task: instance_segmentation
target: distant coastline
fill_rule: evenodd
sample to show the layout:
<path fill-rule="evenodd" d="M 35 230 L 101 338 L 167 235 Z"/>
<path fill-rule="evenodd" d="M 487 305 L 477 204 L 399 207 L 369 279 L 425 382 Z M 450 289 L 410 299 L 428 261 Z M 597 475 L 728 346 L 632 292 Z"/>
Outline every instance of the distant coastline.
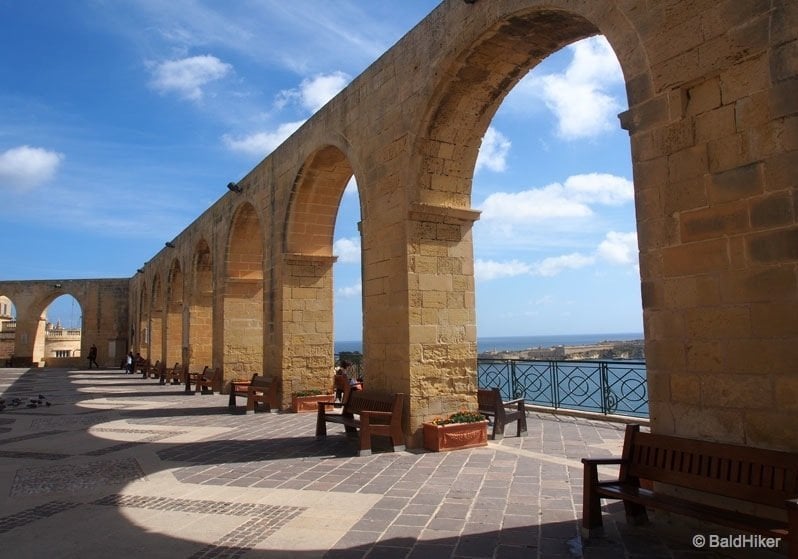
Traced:
<path fill-rule="evenodd" d="M 555 346 L 583 346 L 599 344 L 604 342 L 643 340 L 643 332 L 627 333 L 574 334 L 531 336 L 483 337 L 479 337 L 477 341 L 477 353 L 496 352 L 514 352 L 538 348 L 547 348 Z M 347 352 L 363 352 L 362 341 L 357 341 L 345 341 L 335 342 L 334 349 L 336 353 Z"/>

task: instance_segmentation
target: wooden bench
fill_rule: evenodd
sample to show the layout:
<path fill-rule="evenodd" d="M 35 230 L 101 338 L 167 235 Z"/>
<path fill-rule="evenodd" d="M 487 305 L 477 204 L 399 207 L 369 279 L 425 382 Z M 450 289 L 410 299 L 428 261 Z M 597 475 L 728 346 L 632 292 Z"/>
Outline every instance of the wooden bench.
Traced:
<path fill-rule="evenodd" d="M 179 363 L 175 363 L 174 367 L 170 369 L 163 368 L 161 372 L 160 379 L 160 385 L 169 384 L 180 384 L 183 379 L 183 366 Z"/>
<path fill-rule="evenodd" d="M 236 396 L 247 396 L 247 388 L 251 383 L 254 378 L 258 376 L 256 372 L 250 379 L 239 378 L 231 380 L 229 384 L 229 396 L 228 407 L 236 407 Z"/>
<path fill-rule="evenodd" d="M 279 410 L 279 404 L 277 391 L 278 387 L 278 383 L 275 378 L 269 375 L 259 376 L 256 373 L 246 388 L 247 401 L 246 410 L 247 415 L 255 413 L 259 403 L 265 404 L 270 412 Z"/>
<path fill-rule="evenodd" d="M 389 437 L 394 451 L 400 451 L 405 449 L 404 434 L 402 428 L 402 412 L 404 395 L 400 393 L 392 394 L 386 394 L 357 390 L 352 390 L 346 398 L 340 413 L 329 413 L 328 409 L 333 408 L 334 404 L 330 402 L 318 402 L 318 410 L 316 432 L 316 440 L 322 440 L 326 438 L 326 423 L 335 423 L 344 425 L 347 435 L 354 436 L 359 432 L 359 456 L 366 456 L 371 454 L 371 435 L 381 435 Z"/>
<path fill-rule="evenodd" d="M 163 370 L 163 366 L 158 359 L 153 366 L 150 362 L 151 361 L 147 360 L 140 365 L 140 371 L 142 374 L 141 378 L 146 379 L 151 377 L 153 378 L 157 378 L 160 376 L 160 372 Z"/>
<path fill-rule="evenodd" d="M 601 498 L 623 500 L 628 523 L 633 524 L 647 523 L 646 508 L 656 508 L 726 526 L 733 529 L 781 539 L 788 543 L 790 559 L 798 559 L 798 454 L 641 432 L 638 424 L 627 427 L 621 459 L 582 459 L 584 466 L 584 485 L 582 531 L 585 538 L 602 531 Z M 694 495 L 722 497 L 722 504 L 707 504 L 685 492 L 678 496 L 662 491 L 665 485 L 691 490 Z M 609 464 L 620 464 L 620 472 L 617 480 L 599 482 L 597 466 Z M 640 479 L 665 484 L 652 490 L 640 486 Z M 772 509 L 773 517 L 763 515 L 762 505 Z"/>
<path fill-rule="evenodd" d="M 516 436 L 520 437 L 527 432 L 525 403 L 523 398 L 503 401 L 499 388 L 494 388 L 490 389 L 478 389 L 478 412 L 492 419 L 493 425 L 491 438 L 495 440 L 503 439 L 504 429 L 507 424 L 514 421 L 517 423 Z"/>
<path fill-rule="evenodd" d="M 211 368 L 206 366 L 203 371 L 203 372 L 197 375 L 195 381 L 195 394 L 200 393 L 204 394 L 213 393 L 216 385 L 221 379 L 221 372 L 220 368 Z"/>

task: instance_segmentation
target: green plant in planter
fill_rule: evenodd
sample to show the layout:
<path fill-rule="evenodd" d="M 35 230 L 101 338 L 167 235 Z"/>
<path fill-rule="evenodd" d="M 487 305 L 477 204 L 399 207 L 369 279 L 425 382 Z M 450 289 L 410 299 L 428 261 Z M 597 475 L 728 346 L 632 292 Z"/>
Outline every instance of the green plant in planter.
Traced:
<path fill-rule="evenodd" d="M 484 421 L 485 417 L 481 413 L 472 411 L 462 410 L 452 414 L 445 418 L 437 418 L 432 421 L 433 424 L 438 425 L 443 425 L 457 423 L 471 423 Z"/>
<path fill-rule="evenodd" d="M 294 397 L 317 396 L 327 394 L 323 390 L 317 389 L 310 389 L 306 390 L 303 390 L 292 393 Z"/>

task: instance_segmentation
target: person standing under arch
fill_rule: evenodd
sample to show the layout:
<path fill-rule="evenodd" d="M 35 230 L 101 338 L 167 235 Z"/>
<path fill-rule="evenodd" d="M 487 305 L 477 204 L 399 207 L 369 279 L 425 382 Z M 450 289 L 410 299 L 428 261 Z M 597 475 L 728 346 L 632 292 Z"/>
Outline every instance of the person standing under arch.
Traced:
<path fill-rule="evenodd" d="M 97 362 L 97 348 L 95 344 L 92 344 L 88 353 L 89 367 L 91 369 L 93 364 L 99 370 L 99 365 Z"/>

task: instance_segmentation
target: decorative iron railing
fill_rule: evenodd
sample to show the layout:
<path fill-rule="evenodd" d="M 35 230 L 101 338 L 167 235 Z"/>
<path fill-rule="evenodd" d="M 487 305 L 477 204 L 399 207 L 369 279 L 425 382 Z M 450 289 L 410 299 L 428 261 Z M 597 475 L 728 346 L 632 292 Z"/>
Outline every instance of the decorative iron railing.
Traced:
<path fill-rule="evenodd" d="M 504 399 L 524 397 L 525 403 L 558 409 L 567 409 L 637 417 L 648 417 L 648 393 L 645 361 L 633 360 L 608 361 L 604 360 L 531 360 L 478 358 L 477 362 L 478 384 L 480 388 L 499 387 Z M 361 354 L 336 354 L 336 364 L 342 356 L 353 362 L 353 373 L 360 377 L 366 376 Z"/>
<path fill-rule="evenodd" d="M 504 399 L 524 397 L 527 403 L 549 407 L 640 417 L 648 417 L 648 397 L 645 362 L 628 360 L 618 361 L 595 361 L 513 360 L 478 359 L 478 383 L 480 387 L 499 387 Z"/>

